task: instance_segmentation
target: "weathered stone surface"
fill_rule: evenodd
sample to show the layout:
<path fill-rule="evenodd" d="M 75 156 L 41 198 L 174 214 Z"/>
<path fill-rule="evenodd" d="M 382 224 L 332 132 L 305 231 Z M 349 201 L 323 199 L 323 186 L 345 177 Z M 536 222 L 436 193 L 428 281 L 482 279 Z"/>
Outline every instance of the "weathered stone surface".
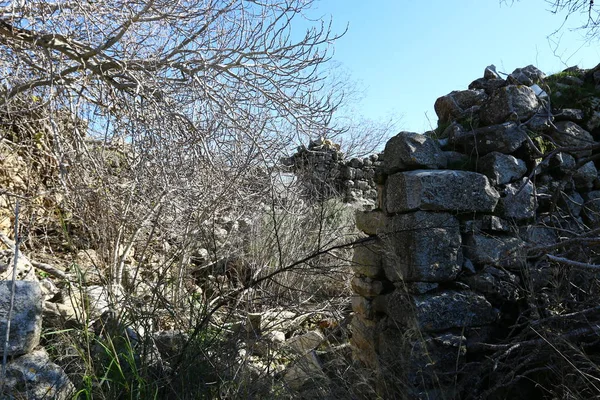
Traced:
<path fill-rule="evenodd" d="M 367 276 L 367 277 L 376 278 L 383 274 L 383 270 L 382 257 L 383 249 L 379 240 L 361 244 L 354 247 L 354 252 L 351 267 L 356 273 Z"/>
<path fill-rule="evenodd" d="M 598 177 L 598 172 L 593 161 L 590 161 L 577 169 L 573 177 L 575 184 L 577 189 L 591 190 L 594 186 L 594 182 Z"/>
<path fill-rule="evenodd" d="M 468 87 L 470 90 L 477 89 L 483 89 L 488 95 L 492 95 L 496 90 L 507 85 L 507 82 L 503 79 L 491 79 L 479 78 L 471 83 Z"/>
<path fill-rule="evenodd" d="M 491 125 L 498 124 L 511 119 L 513 114 L 515 119 L 519 121 L 525 121 L 534 115 L 537 111 L 539 107 L 539 102 L 534 92 L 531 88 L 520 85 L 509 85 L 495 91 L 488 102 L 482 106 L 480 113 L 480 121 L 486 125 Z"/>
<path fill-rule="evenodd" d="M 385 146 L 384 155 L 385 159 L 384 166 L 385 173 L 390 174 L 403 170 L 409 170 L 421 168 L 445 168 L 447 164 L 445 157 L 437 141 L 424 135 L 410 132 L 401 132 L 389 140 Z"/>
<path fill-rule="evenodd" d="M 531 85 L 542 82 L 546 77 L 544 73 L 533 65 L 529 65 L 522 68 L 517 68 L 512 72 L 510 76 L 517 80 L 517 81 L 523 85 L 531 86 Z"/>
<path fill-rule="evenodd" d="M 407 281 L 439 282 L 454 279 L 460 270 L 462 262 L 460 229 L 458 220 L 450 214 L 444 213 L 414 212 L 414 213 L 397 215 L 389 219 L 385 231 L 385 239 L 393 251 L 385 254 L 384 268 L 386 276 L 390 281 L 395 282 L 402 280 Z"/>
<path fill-rule="evenodd" d="M 45 350 L 41 349 L 19 357 L 9 362 L 6 368 L 6 379 L 4 388 L 5 392 L 11 394 L 10 399 L 47 400 L 47 399 L 60 400 L 64 400 L 71 399 L 75 393 L 75 388 L 64 371 L 57 365 L 50 360 Z"/>
<path fill-rule="evenodd" d="M 39 283 L 34 281 L 14 281 L 15 286 L 14 301 L 10 329 L 8 349 L 8 355 L 13 356 L 19 355 L 31 352 L 39 343 L 40 339 L 42 319 L 42 292 Z M 10 306 L 11 296 L 12 282 L 8 281 L 0 281 L 0 337 L 5 338 L 7 328 L 6 324 Z M 4 346 L 0 346 L 0 354 L 3 354 L 3 350 Z"/>
<path fill-rule="evenodd" d="M 377 326 L 375 322 L 354 316 L 350 325 L 350 330 L 352 334 L 350 341 L 354 358 L 362 362 L 366 366 L 370 368 L 377 368 L 379 364 L 377 354 L 375 348 L 375 344 L 378 340 L 378 333 Z"/>
<path fill-rule="evenodd" d="M 35 271 L 28 258 L 23 254 L 20 251 L 16 266 L 16 276 L 17 280 L 32 281 L 38 281 Z M 12 249 L 0 250 L 0 281 L 7 280 L 11 280 L 13 275 L 14 261 L 14 250 Z"/>
<path fill-rule="evenodd" d="M 584 200 L 582 196 L 577 192 L 573 192 L 571 193 L 561 193 L 561 199 L 559 205 L 565 208 L 570 216 L 574 217 L 578 217 L 581 213 L 583 209 Z"/>
<path fill-rule="evenodd" d="M 561 110 L 553 116 L 556 121 L 565 121 L 581 122 L 584 118 L 584 114 L 583 110 L 579 109 L 572 109 L 566 108 Z"/>
<path fill-rule="evenodd" d="M 387 378 L 390 381 L 402 379 L 403 383 L 408 382 L 414 389 L 409 392 L 403 391 L 406 398 L 422 400 L 444 399 L 450 393 L 446 389 L 443 394 L 434 395 L 429 391 L 422 391 L 423 387 L 437 387 L 442 382 L 448 384 L 455 378 L 453 373 L 458 373 L 464 362 L 464 357 L 466 353 L 466 338 L 452 333 L 430 334 L 425 334 L 412 338 L 410 345 L 397 338 L 405 337 L 407 333 L 393 327 L 382 329 L 379 351 L 381 355 L 382 363 L 386 368 Z M 444 377 L 440 372 L 451 372 Z"/>
<path fill-rule="evenodd" d="M 506 154 L 512 153 L 516 150 L 527 140 L 527 133 L 514 122 L 507 122 L 497 125 L 488 126 L 474 130 L 455 129 L 449 132 L 449 142 L 459 148 L 467 154 L 482 156 L 494 151 Z"/>
<path fill-rule="evenodd" d="M 358 210 L 355 214 L 356 227 L 360 230 L 368 235 L 376 235 L 380 229 L 385 226 L 386 217 L 384 212 L 380 210 L 370 211 L 365 212 L 365 211 Z"/>
<path fill-rule="evenodd" d="M 488 97 L 483 89 L 477 89 L 475 90 L 454 91 L 447 95 L 437 99 L 434 105 L 435 111 L 439 119 L 440 123 L 446 123 L 453 119 L 460 118 L 465 111 L 474 106 L 479 106 L 483 104 Z"/>
<path fill-rule="evenodd" d="M 325 336 L 319 331 L 313 330 L 297 336 L 292 337 L 285 342 L 285 345 L 292 349 L 294 351 L 300 354 L 304 354 L 308 353 L 313 350 L 317 349 L 321 344 L 325 342 Z"/>
<path fill-rule="evenodd" d="M 507 271 L 490 266 L 485 266 L 483 270 L 473 275 L 462 278 L 462 282 L 468 284 L 470 288 L 480 293 L 484 294 L 489 298 L 494 299 L 499 302 L 508 301 L 516 301 L 521 298 L 519 280 L 517 276 Z"/>
<path fill-rule="evenodd" d="M 531 225 L 519 228 L 519 235 L 522 239 L 526 241 L 529 247 L 544 246 L 552 245 L 558 242 L 558 235 L 557 230 L 541 225 L 541 226 Z"/>
<path fill-rule="evenodd" d="M 460 152 L 452 151 L 444 151 L 447 161 L 448 169 L 457 170 L 472 170 L 473 159 L 467 155 Z"/>
<path fill-rule="evenodd" d="M 369 298 L 375 297 L 383 292 L 383 283 L 378 280 L 374 280 L 368 277 L 355 276 L 351 281 L 351 285 L 354 292 L 364 297 Z"/>
<path fill-rule="evenodd" d="M 480 231 L 503 232 L 509 232 L 511 229 L 509 222 L 503 219 L 493 215 L 484 215 L 479 219 L 475 220 L 471 220 L 465 221 L 460 230 L 464 233 L 479 233 Z"/>
<path fill-rule="evenodd" d="M 430 332 L 441 331 L 453 328 L 460 328 L 485 325 L 496 321 L 498 313 L 484 297 L 473 292 L 449 290 L 432 294 L 408 296 L 397 292 L 387 295 L 387 315 L 402 326 L 409 327 L 416 321 L 416 327 L 422 331 Z"/>
<path fill-rule="evenodd" d="M 600 224 L 600 191 L 592 191 L 587 194 L 583 212 L 586 221 L 593 227 L 598 227 Z"/>
<path fill-rule="evenodd" d="M 535 195 L 535 188 L 532 182 L 525 177 L 523 181 L 507 185 L 504 191 L 505 197 L 502 198 L 503 213 L 505 218 L 524 219 L 535 217 L 535 212 L 538 206 Z"/>
<path fill-rule="evenodd" d="M 577 124 L 570 121 L 560 121 L 555 124 L 557 131 L 552 132 L 552 136 L 558 145 L 566 147 L 583 147 L 595 144 L 592 135 Z M 587 156 L 591 155 L 591 150 L 579 150 L 576 154 L 580 156 Z"/>
<path fill-rule="evenodd" d="M 505 184 L 520 178 L 526 173 L 527 169 L 525 162 L 516 158 L 513 156 L 497 152 L 491 152 L 479 160 L 478 167 L 479 171 L 487 176 L 493 184 Z"/>
<path fill-rule="evenodd" d="M 289 368 L 288 368 L 283 376 L 283 379 L 287 386 L 293 390 L 299 391 L 305 387 L 309 382 L 314 385 L 320 384 L 323 385 L 327 385 L 328 377 L 324 374 L 322 366 L 315 352 L 313 351 L 296 360 Z"/>
<path fill-rule="evenodd" d="M 390 213 L 403 212 L 414 210 L 459 211 L 493 211 L 499 199 L 499 195 L 495 189 L 490 186 L 488 179 L 484 175 L 473 172 L 463 171 L 437 170 L 439 171 L 419 170 L 399 173 L 389 176 L 386 185 L 386 211 Z"/>
<path fill-rule="evenodd" d="M 357 314 L 358 314 L 363 318 L 368 320 L 372 320 L 374 316 L 373 308 L 371 300 L 358 295 L 354 295 L 351 300 L 352 310 Z"/>
<path fill-rule="evenodd" d="M 492 64 L 492 65 L 487 66 L 484 71 L 484 79 L 488 79 L 486 80 L 493 79 L 500 79 L 500 75 L 497 73 L 495 65 Z"/>
<path fill-rule="evenodd" d="M 487 235 L 473 234 L 475 235 L 468 235 L 465 241 L 465 256 L 474 262 L 480 264 L 490 264 L 496 266 L 509 266 L 517 263 L 521 259 L 524 242 L 518 238 L 506 236 L 500 236 L 494 237 Z"/>
<path fill-rule="evenodd" d="M 439 283 L 433 282 L 403 282 L 395 285 L 404 285 L 407 291 L 412 294 L 423 294 L 434 291 L 439 288 Z"/>

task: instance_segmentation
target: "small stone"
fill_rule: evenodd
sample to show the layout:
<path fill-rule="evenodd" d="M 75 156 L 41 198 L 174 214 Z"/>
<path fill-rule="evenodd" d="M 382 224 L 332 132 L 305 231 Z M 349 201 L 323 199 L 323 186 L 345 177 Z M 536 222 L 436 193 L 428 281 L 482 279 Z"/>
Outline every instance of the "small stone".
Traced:
<path fill-rule="evenodd" d="M 493 184 L 505 184 L 520 178 L 526 173 L 527 169 L 525 162 L 516 158 L 511 155 L 507 155 L 497 152 L 491 152 L 479 160 L 478 170 L 487 176 Z"/>

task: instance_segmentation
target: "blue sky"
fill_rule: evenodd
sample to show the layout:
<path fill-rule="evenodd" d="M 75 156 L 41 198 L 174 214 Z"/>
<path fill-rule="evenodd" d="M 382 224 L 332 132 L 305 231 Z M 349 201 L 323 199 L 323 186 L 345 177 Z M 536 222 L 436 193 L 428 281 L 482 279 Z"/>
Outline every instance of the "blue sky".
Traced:
<path fill-rule="evenodd" d="M 467 89 L 470 82 L 482 76 L 486 65 L 495 64 L 498 70 L 509 73 L 518 67 L 534 64 L 548 75 L 573 65 L 590 68 L 600 63 L 600 41 L 585 44 L 581 33 L 567 28 L 581 25 L 583 16 L 572 16 L 568 25 L 554 39 L 555 44 L 549 43 L 548 36 L 561 26 L 565 15 L 555 15 L 548 11 L 550 7 L 545 0 L 523 0 L 510 5 L 500 4 L 499 0 L 432 0 L 426 1 L 386 0 L 320 0 L 309 14 L 314 17 L 332 17 L 334 30 L 340 32 L 348 25 L 348 33 L 335 44 L 334 60 L 340 63 L 362 90 L 363 98 L 355 107 L 364 117 L 377 120 L 393 114 L 399 117 L 398 129 L 422 132 L 430 129 L 424 113 L 427 113 L 434 128 L 437 120 L 433 107 L 436 98 L 455 90 Z"/>

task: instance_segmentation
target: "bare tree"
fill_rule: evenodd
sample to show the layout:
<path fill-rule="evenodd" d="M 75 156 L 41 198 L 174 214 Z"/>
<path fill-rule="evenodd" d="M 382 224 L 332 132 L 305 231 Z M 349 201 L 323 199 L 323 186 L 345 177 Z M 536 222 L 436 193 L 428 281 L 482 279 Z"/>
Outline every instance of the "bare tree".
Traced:
<path fill-rule="evenodd" d="M 588 39 L 596 39 L 600 33 L 600 10 L 597 4 L 595 4 L 594 0 L 545 0 L 549 7 L 547 10 L 555 14 L 564 14 L 565 16 L 564 22 L 562 26 L 558 27 L 555 33 L 561 30 L 566 24 L 568 19 L 575 15 L 581 16 L 583 22 L 577 28 L 584 31 Z M 508 3 L 513 4 L 516 0 L 501 0 L 501 3 Z"/>

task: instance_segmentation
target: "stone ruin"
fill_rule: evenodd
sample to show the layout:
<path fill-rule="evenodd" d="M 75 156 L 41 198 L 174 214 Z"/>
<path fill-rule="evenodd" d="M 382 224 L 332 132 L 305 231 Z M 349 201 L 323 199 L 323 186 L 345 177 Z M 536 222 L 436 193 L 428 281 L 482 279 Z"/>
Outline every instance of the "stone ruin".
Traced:
<path fill-rule="evenodd" d="M 308 146 L 299 146 L 294 155 L 283 160 L 283 165 L 288 167 L 294 174 L 300 178 L 310 198 L 315 199 L 324 196 L 328 198 L 334 196 L 340 196 L 346 203 L 359 203 L 368 209 L 374 207 L 377 199 L 377 187 L 376 183 L 377 177 L 381 175 L 381 169 L 383 162 L 383 153 L 375 154 L 362 158 L 354 157 L 347 159 L 337 144 L 322 138 L 315 141 L 311 141 Z"/>
<path fill-rule="evenodd" d="M 369 237 L 366 243 L 354 248 L 352 347 L 354 356 L 372 376 L 382 398 L 480 398 L 486 387 L 475 372 L 484 367 L 491 349 L 503 348 L 524 309 L 537 309 L 540 318 L 556 315 L 556 311 L 544 309 L 555 278 L 564 267 L 570 268 L 581 302 L 598 299 L 597 275 L 587 269 L 574 267 L 600 263 L 600 256 L 585 245 L 564 247 L 559 243 L 574 239 L 600 227 L 600 182 L 597 169 L 600 134 L 600 66 L 588 71 L 572 68 L 557 77 L 547 77 L 534 66 L 518 69 L 503 80 L 491 65 L 467 90 L 452 92 L 434 102 L 440 125 L 436 131 L 423 134 L 402 132 L 389 140 L 384 150 L 383 176 L 379 183 L 377 209 L 356 214 L 357 227 Z M 569 95 L 584 90 L 597 94 L 584 100 L 573 98 L 575 109 L 555 106 Z M 558 252 L 574 262 L 569 266 L 557 264 Z M 600 322 L 600 314 L 589 314 L 589 325 Z M 586 325 L 573 324 L 572 329 L 587 329 Z"/>

